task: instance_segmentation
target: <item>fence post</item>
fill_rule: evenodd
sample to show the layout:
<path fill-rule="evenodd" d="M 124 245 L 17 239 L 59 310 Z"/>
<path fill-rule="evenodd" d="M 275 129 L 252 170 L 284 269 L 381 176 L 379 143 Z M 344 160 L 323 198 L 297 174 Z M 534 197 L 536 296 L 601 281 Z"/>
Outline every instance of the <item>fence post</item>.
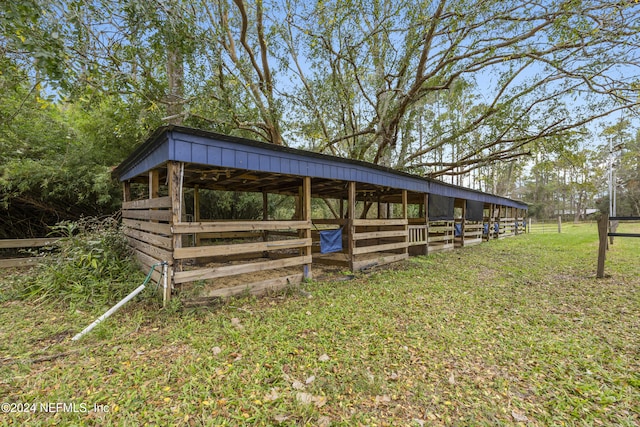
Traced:
<path fill-rule="evenodd" d="M 596 278 L 604 278 L 604 273 L 605 261 L 607 245 L 607 233 L 609 218 L 607 214 L 602 214 L 598 222 L 599 248 L 598 256 L 597 273 Z"/>

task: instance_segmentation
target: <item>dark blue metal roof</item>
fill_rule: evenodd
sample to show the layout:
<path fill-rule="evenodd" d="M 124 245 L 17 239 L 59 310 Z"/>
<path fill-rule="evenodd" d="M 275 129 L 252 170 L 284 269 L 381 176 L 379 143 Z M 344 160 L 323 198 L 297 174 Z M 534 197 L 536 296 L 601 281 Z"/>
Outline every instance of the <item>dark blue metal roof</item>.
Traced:
<path fill-rule="evenodd" d="M 499 204 L 527 210 L 527 205 L 522 202 L 414 175 L 361 161 L 347 159 L 240 138 L 232 137 L 196 129 L 174 126 L 167 126 L 159 129 L 114 170 L 114 176 L 122 181 L 129 180 L 169 161 L 176 161 L 220 167 L 316 178 L 360 182 L 378 186 L 395 188 L 420 193 L 426 193 Z"/>

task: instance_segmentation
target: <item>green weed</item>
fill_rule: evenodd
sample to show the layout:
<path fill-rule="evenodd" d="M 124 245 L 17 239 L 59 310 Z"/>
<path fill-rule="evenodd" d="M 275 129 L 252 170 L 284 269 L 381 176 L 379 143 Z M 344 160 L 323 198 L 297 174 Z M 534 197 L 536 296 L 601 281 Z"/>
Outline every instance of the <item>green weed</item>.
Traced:
<path fill-rule="evenodd" d="M 126 239 L 117 221 L 110 217 L 105 219 L 87 218 L 74 222 L 64 222 L 52 228 L 52 234 L 63 236 L 54 245 L 54 250 L 45 257 L 43 262 L 36 267 L 33 273 L 16 282 L 20 297 L 34 301 L 53 301 L 75 306 L 92 305 L 103 306 L 120 300 L 132 290 L 132 283 L 140 282 L 144 279 L 132 260 Z"/>

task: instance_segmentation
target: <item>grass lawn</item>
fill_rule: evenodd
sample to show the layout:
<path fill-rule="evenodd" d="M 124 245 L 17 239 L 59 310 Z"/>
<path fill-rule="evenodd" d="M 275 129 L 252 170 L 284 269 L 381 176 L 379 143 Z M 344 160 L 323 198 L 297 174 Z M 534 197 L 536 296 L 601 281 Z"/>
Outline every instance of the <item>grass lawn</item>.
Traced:
<path fill-rule="evenodd" d="M 356 276 L 354 280 L 304 284 L 312 298 L 292 291 L 285 295 L 233 300 L 217 308 L 159 310 L 157 303 L 135 300 L 78 342 L 69 341 L 107 307 L 75 308 L 7 301 L 0 304 L 0 402 L 10 403 L 2 408 L 27 412 L 0 413 L 0 425 L 308 425 L 331 426 L 530 425 L 640 426 L 640 239 L 617 238 L 608 255 L 605 279 L 596 281 L 597 225 L 563 225 L 563 234 L 531 234 L 446 253 L 417 258 L 373 274 Z M 620 230 L 640 230 L 639 225 L 621 225 Z"/>

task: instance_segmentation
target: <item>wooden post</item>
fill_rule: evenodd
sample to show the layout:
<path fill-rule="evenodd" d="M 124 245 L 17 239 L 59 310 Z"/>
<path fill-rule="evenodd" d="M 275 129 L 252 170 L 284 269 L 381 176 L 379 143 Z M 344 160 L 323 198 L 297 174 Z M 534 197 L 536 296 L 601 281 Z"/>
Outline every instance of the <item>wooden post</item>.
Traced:
<path fill-rule="evenodd" d="M 268 213 L 269 215 L 268 208 L 268 193 L 264 190 L 262 190 L 262 207 L 263 211 L 262 220 L 264 221 L 268 221 Z M 269 241 L 268 240 L 268 232 L 267 230 L 263 230 L 261 234 L 262 234 L 262 240 L 265 242 Z M 268 252 L 266 252 L 262 255 L 266 257 L 268 256 Z"/>
<path fill-rule="evenodd" d="M 149 199 L 156 198 L 159 196 L 159 171 L 156 169 L 149 171 Z"/>
<path fill-rule="evenodd" d="M 424 193 L 424 211 L 425 229 L 425 240 L 424 255 L 428 255 L 428 251 L 429 243 L 428 245 L 429 235 L 429 226 L 428 205 L 428 201 L 429 197 L 428 193 Z"/>
<path fill-rule="evenodd" d="M 561 233 L 561 228 L 562 222 L 561 215 L 558 215 L 558 233 Z"/>
<path fill-rule="evenodd" d="M 303 220 L 306 221 L 311 222 L 311 178 L 307 176 L 303 177 L 302 196 L 302 206 Z M 304 237 L 309 241 L 308 245 L 304 247 L 303 254 L 306 256 L 312 256 L 312 235 L 311 228 L 306 228 L 304 231 Z M 304 265 L 303 276 L 305 280 L 312 278 L 312 273 L 311 271 L 312 263 Z"/>
<path fill-rule="evenodd" d="M 123 189 L 123 202 L 126 202 L 131 201 L 131 186 L 129 181 L 125 181 L 122 183 Z"/>
<path fill-rule="evenodd" d="M 170 161 L 167 166 L 167 170 L 169 187 L 169 195 L 171 199 L 171 220 L 170 225 L 173 226 L 181 222 L 181 183 L 182 163 L 173 161 Z M 171 298 L 171 290 L 173 286 L 173 277 L 175 272 L 181 271 L 181 260 L 174 259 L 168 260 L 171 264 L 168 269 L 168 286 L 164 289 L 163 300 L 163 305 L 166 306 Z M 182 239 L 180 234 L 172 233 L 172 246 L 174 251 L 182 247 Z"/>
<path fill-rule="evenodd" d="M 408 255 L 409 247 L 409 238 L 408 215 L 408 195 L 407 190 L 402 190 L 402 211 L 403 219 L 408 223 L 404 225 L 405 237 L 405 247 L 403 252 Z"/>
<path fill-rule="evenodd" d="M 194 188 L 194 220 L 195 222 L 199 222 L 201 221 L 200 208 L 199 185 L 195 185 Z"/>
<path fill-rule="evenodd" d="M 194 197 L 193 201 L 194 205 L 193 207 L 194 211 L 194 222 L 200 222 L 201 220 L 200 209 L 200 205 L 199 186 L 195 184 L 194 189 Z M 201 240 L 198 233 L 194 233 L 195 246 L 200 246 Z"/>
<path fill-rule="evenodd" d="M 599 248 L 598 254 L 597 273 L 596 278 L 603 278 L 604 274 L 605 262 L 607 246 L 607 233 L 609 218 L 607 214 L 602 214 L 598 222 Z"/>
<path fill-rule="evenodd" d="M 354 268 L 354 257 L 355 239 L 354 241 L 355 233 L 355 227 L 354 222 L 355 216 L 356 194 L 356 183 L 351 180 L 348 184 L 348 211 L 349 215 L 348 222 L 348 237 L 347 235 L 348 243 L 349 269 L 353 272 Z"/>
<path fill-rule="evenodd" d="M 465 226 L 466 208 L 467 200 L 464 200 L 462 207 L 461 229 L 461 247 L 465 247 Z"/>

